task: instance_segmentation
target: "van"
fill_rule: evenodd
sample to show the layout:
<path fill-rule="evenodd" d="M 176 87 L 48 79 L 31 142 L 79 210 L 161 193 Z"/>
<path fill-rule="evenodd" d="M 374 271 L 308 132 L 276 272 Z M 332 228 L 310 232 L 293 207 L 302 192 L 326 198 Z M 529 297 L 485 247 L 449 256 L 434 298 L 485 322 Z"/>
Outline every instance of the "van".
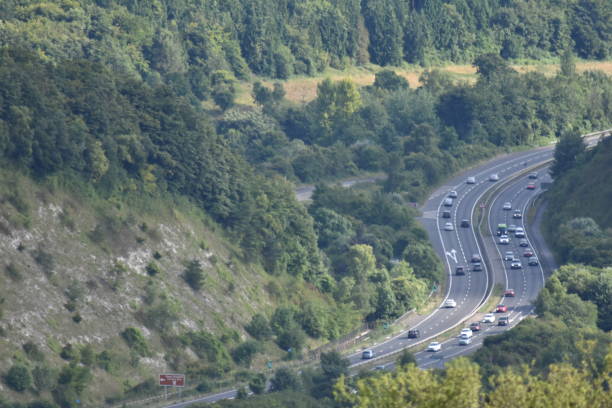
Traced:
<path fill-rule="evenodd" d="M 374 355 L 373 351 L 369 349 L 368 350 L 364 350 L 362 354 L 362 359 L 372 359 Z"/>
<path fill-rule="evenodd" d="M 451 198 L 445 198 L 443 202 L 443 205 L 447 207 L 451 207 L 453 204 L 453 199 Z"/>

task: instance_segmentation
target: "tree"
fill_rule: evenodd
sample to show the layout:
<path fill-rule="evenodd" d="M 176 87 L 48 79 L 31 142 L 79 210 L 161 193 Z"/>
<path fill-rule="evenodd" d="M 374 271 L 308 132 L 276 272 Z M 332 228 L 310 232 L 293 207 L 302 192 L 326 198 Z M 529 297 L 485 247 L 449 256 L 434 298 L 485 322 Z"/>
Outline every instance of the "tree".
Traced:
<path fill-rule="evenodd" d="M 397 361 L 399 366 L 405 366 L 409 364 L 411 364 L 416 365 L 417 363 L 416 359 L 413 353 L 412 353 L 406 349 L 405 349 L 400 356 Z"/>
<path fill-rule="evenodd" d="M 246 331 L 252 336 L 258 340 L 266 340 L 272 333 L 270 326 L 267 319 L 261 314 L 255 314 L 252 318 L 250 323 L 245 327 Z"/>
<path fill-rule="evenodd" d="M 563 134 L 560 139 L 555 148 L 554 159 L 550 172 L 553 178 L 558 178 L 576 165 L 579 155 L 585 151 L 585 145 L 579 131 L 570 131 Z"/>
<path fill-rule="evenodd" d="M 237 364 L 241 364 L 249 368 L 256 353 L 260 351 L 260 346 L 258 342 L 252 340 L 250 341 L 246 341 L 242 343 L 232 350 L 232 358 Z"/>
<path fill-rule="evenodd" d="M 212 93 L 213 100 L 222 110 L 226 110 L 233 106 L 236 94 L 235 79 L 232 73 L 219 70 L 221 71 L 216 71 L 211 75 Z"/>
<path fill-rule="evenodd" d="M 265 375 L 261 373 L 258 373 L 253 376 L 249 382 L 249 387 L 253 393 L 258 395 L 264 393 L 266 389 L 266 384 L 267 380 Z"/>
<path fill-rule="evenodd" d="M 270 387 L 272 391 L 295 390 L 300 390 L 300 381 L 297 375 L 290 368 L 282 367 L 277 370 L 273 376 L 270 381 Z"/>
<path fill-rule="evenodd" d="M 320 361 L 321 369 L 325 377 L 331 382 L 336 379 L 343 375 L 348 375 L 348 368 L 350 364 L 349 360 L 343 357 L 339 352 L 332 350 L 332 351 L 321 353 Z"/>
<path fill-rule="evenodd" d="M 570 78 L 576 76 L 576 71 L 575 58 L 572 50 L 568 48 L 562 53 L 560 60 L 560 75 Z"/>
<path fill-rule="evenodd" d="M 29 371 L 26 367 L 22 365 L 16 364 L 11 367 L 6 375 L 5 380 L 6 384 L 15 391 L 22 392 L 29 388 L 32 383 L 32 379 L 31 375 Z"/>
<path fill-rule="evenodd" d="M 507 61 L 497 54 L 489 53 L 478 56 L 475 60 L 473 64 L 477 69 L 477 73 L 484 79 L 489 80 L 497 76 L 503 76 L 512 73 L 517 73 L 509 65 Z"/>
<path fill-rule="evenodd" d="M 199 291 L 202 286 L 204 278 L 204 274 L 203 270 L 199 261 L 194 259 L 189 262 L 184 272 L 183 277 L 187 284 L 195 291 Z"/>
<path fill-rule="evenodd" d="M 392 70 L 385 70 L 378 71 L 375 75 L 375 80 L 373 84 L 374 87 L 390 91 L 395 91 L 409 88 L 409 82 L 404 78 L 396 74 L 396 72 Z"/>

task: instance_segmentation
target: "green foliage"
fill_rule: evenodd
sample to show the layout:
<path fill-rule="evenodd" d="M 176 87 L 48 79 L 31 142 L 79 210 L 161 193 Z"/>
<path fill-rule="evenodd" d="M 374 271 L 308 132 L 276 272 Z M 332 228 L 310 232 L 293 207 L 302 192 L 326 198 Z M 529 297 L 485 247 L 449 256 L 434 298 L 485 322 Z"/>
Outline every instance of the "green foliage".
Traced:
<path fill-rule="evenodd" d="M 150 355 L 150 353 L 146 340 L 142 334 L 139 329 L 132 327 L 128 327 L 120 334 L 125 341 L 130 349 L 140 356 L 145 357 Z"/>
<path fill-rule="evenodd" d="M 242 343 L 232 350 L 231 354 L 234 361 L 238 364 L 243 365 L 248 368 L 251 364 L 254 357 L 256 353 L 260 352 L 261 348 L 257 341 L 249 340 Z"/>
<path fill-rule="evenodd" d="M 155 276 L 159 275 L 162 271 L 160 267 L 156 262 L 152 261 L 150 262 L 149 262 L 145 268 L 146 271 L 149 276 Z"/>
<path fill-rule="evenodd" d="M 43 352 L 39 349 L 38 345 L 30 341 L 23 344 L 22 348 L 26 354 L 29 359 L 36 362 L 40 362 L 44 360 L 45 356 Z"/>
<path fill-rule="evenodd" d="M 555 148 L 554 159 L 553 165 L 551 166 L 550 173 L 554 178 L 558 178 L 575 166 L 578 158 L 585 150 L 585 146 L 583 141 L 579 132 L 573 131 L 575 132 L 569 132 L 561 136 L 561 137 Z"/>
<path fill-rule="evenodd" d="M 252 392 L 257 395 L 261 394 L 265 391 L 266 387 L 266 382 L 267 380 L 265 375 L 261 373 L 259 373 L 254 375 L 252 379 L 249 382 L 249 387 Z"/>
<path fill-rule="evenodd" d="M 227 349 L 226 345 L 210 333 L 202 331 L 196 332 L 189 332 L 182 336 L 182 341 L 193 350 L 199 357 L 207 362 L 215 365 L 222 370 L 225 370 L 229 368 L 231 364 L 231 359 L 230 354 Z"/>
<path fill-rule="evenodd" d="M 32 377 L 29 370 L 25 366 L 17 364 L 12 366 L 8 371 L 5 378 L 5 382 L 9 387 L 18 392 L 22 392 L 28 389 L 32 384 Z"/>
<path fill-rule="evenodd" d="M 301 387 L 300 380 L 298 376 L 289 368 L 282 367 L 276 370 L 273 377 L 270 380 L 270 389 L 275 392 L 289 390 L 298 391 Z"/>
<path fill-rule="evenodd" d="M 198 260 L 191 260 L 187 265 L 183 274 L 183 277 L 189 286 L 195 291 L 199 291 L 202 287 L 203 282 L 204 278 L 204 273 L 200 263 Z"/>
<path fill-rule="evenodd" d="M 250 323 L 245 327 L 246 331 L 257 340 L 266 340 L 272 333 L 269 322 L 264 315 L 260 314 L 255 314 L 252 318 Z"/>
<path fill-rule="evenodd" d="M 320 361 L 321 369 L 323 374 L 328 381 L 332 383 L 342 375 L 348 375 L 348 369 L 350 362 L 345 358 L 337 351 L 329 351 L 321 354 Z"/>

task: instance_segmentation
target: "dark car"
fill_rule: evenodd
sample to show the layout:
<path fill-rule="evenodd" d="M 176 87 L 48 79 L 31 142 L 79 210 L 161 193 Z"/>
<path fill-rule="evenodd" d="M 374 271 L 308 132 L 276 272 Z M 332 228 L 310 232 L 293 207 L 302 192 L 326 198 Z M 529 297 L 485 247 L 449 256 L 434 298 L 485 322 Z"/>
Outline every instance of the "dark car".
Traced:
<path fill-rule="evenodd" d="M 504 296 L 507 297 L 515 297 L 515 290 L 513 289 L 508 289 L 504 292 Z"/>
<path fill-rule="evenodd" d="M 481 330 L 481 326 L 479 322 L 474 322 L 470 324 L 469 328 L 473 331 L 479 331 Z"/>
<path fill-rule="evenodd" d="M 473 254 L 471 258 L 471 262 L 473 263 L 477 263 L 481 262 L 481 258 L 479 254 Z"/>
<path fill-rule="evenodd" d="M 445 218 L 451 218 L 451 212 L 449 211 L 443 211 L 442 213 L 442 217 Z"/>
<path fill-rule="evenodd" d="M 528 265 L 531 266 L 537 266 L 538 264 L 538 259 L 535 257 L 530 257 L 528 261 Z"/>
<path fill-rule="evenodd" d="M 519 246 L 524 247 L 528 247 L 529 245 L 528 241 L 525 239 L 521 239 L 519 242 Z"/>
<path fill-rule="evenodd" d="M 468 219 L 463 219 L 461 222 L 460 226 L 465 228 L 470 226 L 470 223 Z"/>
<path fill-rule="evenodd" d="M 419 338 L 420 336 L 420 331 L 417 329 L 412 329 L 408 331 L 408 333 L 407 337 L 410 338 Z"/>
<path fill-rule="evenodd" d="M 465 275 L 466 273 L 465 267 L 463 266 L 456 266 L 456 267 L 455 271 L 456 275 Z"/>
<path fill-rule="evenodd" d="M 528 178 L 531 179 L 537 179 L 538 177 L 538 173 L 536 172 L 531 172 L 533 173 L 529 173 Z"/>
<path fill-rule="evenodd" d="M 508 316 L 503 316 L 499 318 L 498 323 L 499 326 L 505 326 L 509 325 L 509 320 Z"/>
<path fill-rule="evenodd" d="M 481 263 L 474 263 L 473 266 L 472 270 L 476 272 L 482 271 L 483 270 L 482 265 Z"/>

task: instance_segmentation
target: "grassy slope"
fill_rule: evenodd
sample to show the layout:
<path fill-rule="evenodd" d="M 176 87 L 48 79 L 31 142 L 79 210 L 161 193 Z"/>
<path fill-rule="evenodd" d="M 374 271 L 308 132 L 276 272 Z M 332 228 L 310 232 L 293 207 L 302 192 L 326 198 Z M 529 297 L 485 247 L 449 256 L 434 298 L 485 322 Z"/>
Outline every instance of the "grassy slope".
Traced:
<path fill-rule="evenodd" d="M 102 398 L 121 394 L 122 390 L 170 369 L 163 355 L 177 346 L 165 346 L 158 330 L 146 326 L 141 316 L 164 302 L 177 311 L 170 328 L 164 331 L 178 334 L 190 330 L 207 330 L 217 336 L 235 333 L 245 338 L 243 327 L 255 312 L 269 313 L 276 304 L 317 297 L 316 292 L 302 283 L 271 277 L 258 267 L 240 261 L 240 252 L 201 211 L 186 202 L 177 202 L 168 197 L 153 199 L 132 198 L 130 203 L 72 194 L 64 188 L 38 185 L 30 179 L 3 169 L 0 173 L 0 299 L 4 299 L 0 326 L 0 367 L 7 368 L 20 360 L 31 368 L 38 364 L 27 359 L 20 347 L 27 341 L 35 343 L 45 355 L 45 364 L 57 367 L 67 363 L 58 357 L 62 347 L 69 343 L 77 347 L 91 343 L 96 353 L 109 349 L 117 359 L 118 367 L 110 373 L 94 367 L 95 386 L 87 388 L 93 404 Z M 141 359 L 135 366 L 130 363 L 130 350 L 120 336 L 121 331 L 131 326 L 142 331 L 152 352 L 150 357 Z M 200 260 L 206 276 L 201 292 L 194 292 L 182 278 L 186 261 Z M 75 311 L 66 308 L 69 287 L 78 288 Z M 31 395 L 20 395 L 11 391 L 0 381 L 0 395 L 17 400 Z M 266 360 L 278 350 L 273 347 L 254 361 L 253 368 L 263 367 Z M 159 265 L 161 272 L 151 278 L 145 268 L 152 260 Z M 184 363 L 198 358 L 179 347 Z M 152 304 L 145 302 L 148 293 L 155 293 Z M 83 318 L 78 324 L 72 319 L 77 313 Z M 116 264 L 124 265 L 124 271 L 117 271 Z M 47 255 L 40 258 L 40 251 Z"/>

